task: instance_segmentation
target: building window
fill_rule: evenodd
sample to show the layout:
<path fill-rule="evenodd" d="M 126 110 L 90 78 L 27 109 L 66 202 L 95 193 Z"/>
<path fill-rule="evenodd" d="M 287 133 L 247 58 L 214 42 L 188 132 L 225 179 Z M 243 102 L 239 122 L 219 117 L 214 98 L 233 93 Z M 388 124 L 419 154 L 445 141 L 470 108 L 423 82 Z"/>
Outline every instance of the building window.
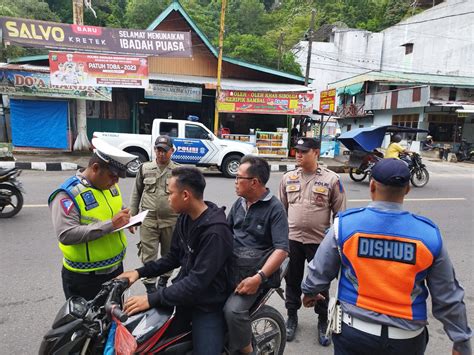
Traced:
<path fill-rule="evenodd" d="M 414 44 L 412 43 L 407 43 L 403 45 L 405 48 L 405 55 L 411 54 L 413 51 Z"/>
<path fill-rule="evenodd" d="M 412 97 L 412 102 L 420 102 L 421 98 L 421 87 L 416 87 L 418 88 L 413 88 Z"/>
<path fill-rule="evenodd" d="M 350 131 L 351 129 L 351 124 L 348 124 L 347 127 L 347 131 Z"/>
<path fill-rule="evenodd" d="M 449 91 L 449 99 L 447 100 L 452 101 L 456 101 L 457 91 L 457 89 L 455 88 L 450 88 Z"/>
<path fill-rule="evenodd" d="M 393 115 L 392 118 L 392 124 L 398 126 L 412 128 L 418 128 L 419 114 L 408 114 L 404 115 Z M 415 139 L 416 137 L 416 133 L 403 133 L 401 138 L 411 141 Z"/>

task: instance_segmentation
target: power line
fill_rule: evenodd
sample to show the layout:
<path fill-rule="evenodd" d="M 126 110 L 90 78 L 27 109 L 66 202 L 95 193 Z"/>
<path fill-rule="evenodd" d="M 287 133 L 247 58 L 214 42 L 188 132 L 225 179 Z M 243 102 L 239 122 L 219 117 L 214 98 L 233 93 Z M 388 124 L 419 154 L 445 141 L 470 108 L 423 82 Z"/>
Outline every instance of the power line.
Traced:
<path fill-rule="evenodd" d="M 465 15 L 470 14 L 474 14 L 474 11 L 470 11 L 466 12 L 457 14 L 447 15 L 436 18 L 423 20 L 410 22 L 408 23 L 399 23 L 395 25 L 391 26 L 393 27 L 402 26 L 406 26 L 414 24 L 422 23 L 440 20 L 446 18 L 456 17 Z"/>

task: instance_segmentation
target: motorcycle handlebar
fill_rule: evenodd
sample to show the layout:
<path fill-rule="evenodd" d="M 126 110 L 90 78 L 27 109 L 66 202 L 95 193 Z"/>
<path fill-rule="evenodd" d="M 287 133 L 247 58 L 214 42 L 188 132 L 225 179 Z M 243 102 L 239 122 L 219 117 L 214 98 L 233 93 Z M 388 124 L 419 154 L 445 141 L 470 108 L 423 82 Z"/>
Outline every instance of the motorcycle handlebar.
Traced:
<path fill-rule="evenodd" d="M 129 285 L 128 279 L 120 278 L 122 279 L 116 279 L 112 280 L 112 287 L 106 300 L 105 305 L 105 309 L 108 315 L 113 316 L 122 322 L 126 321 L 128 319 L 128 315 L 120 309 L 120 299 L 123 292 Z"/>
<path fill-rule="evenodd" d="M 121 322 L 124 322 L 128 320 L 128 315 L 120 309 L 118 305 L 113 305 L 115 306 L 112 306 L 111 314 Z"/>

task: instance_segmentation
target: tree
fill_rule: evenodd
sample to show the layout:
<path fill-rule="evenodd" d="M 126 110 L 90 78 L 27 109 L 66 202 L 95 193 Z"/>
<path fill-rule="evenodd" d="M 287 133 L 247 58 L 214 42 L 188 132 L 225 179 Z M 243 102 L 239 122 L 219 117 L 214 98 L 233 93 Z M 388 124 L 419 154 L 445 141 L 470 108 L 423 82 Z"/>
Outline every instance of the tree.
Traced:
<path fill-rule="evenodd" d="M 59 21 L 59 17 L 50 9 L 47 3 L 37 0 L 18 0 L 14 1 L 8 0 L 0 0 L 0 16 L 5 16 L 50 21 Z M 9 46 L 8 48 L 2 47 L 0 51 L 0 60 L 5 61 L 9 58 L 14 58 L 29 55 L 43 54 L 44 51 L 36 49 L 29 49 L 16 46 Z"/>
<path fill-rule="evenodd" d="M 128 0 L 125 11 L 124 21 L 128 28 L 144 29 L 148 27 L 170 3 L 170 0 Z"/>

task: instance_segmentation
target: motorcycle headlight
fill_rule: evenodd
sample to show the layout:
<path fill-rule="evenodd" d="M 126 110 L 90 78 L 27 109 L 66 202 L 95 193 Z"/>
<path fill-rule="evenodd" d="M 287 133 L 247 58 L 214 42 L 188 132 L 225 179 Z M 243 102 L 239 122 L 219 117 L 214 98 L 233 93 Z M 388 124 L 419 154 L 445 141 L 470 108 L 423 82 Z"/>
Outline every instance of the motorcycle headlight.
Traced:
<path fill-rule="evenodd" d="M 72 296 L 74 297 L 69 298 L 66 302 L 61 308 L 58 312 L 53 323 L 52 329 L 57 328 L 74 320 L 82 318 L 86 315 L 88 309 L 87 306 L 87 302 L 84 298 L 76 296 Z"/>

